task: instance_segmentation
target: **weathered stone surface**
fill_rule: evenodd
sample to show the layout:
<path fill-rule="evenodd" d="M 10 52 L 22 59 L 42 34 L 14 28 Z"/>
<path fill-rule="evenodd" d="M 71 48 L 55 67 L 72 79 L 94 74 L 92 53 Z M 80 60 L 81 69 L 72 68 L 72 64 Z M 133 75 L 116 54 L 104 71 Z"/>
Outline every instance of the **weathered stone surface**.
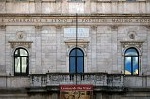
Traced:
<path fill-rule="evenodd" d="M 78 40 L 77 47 L 83 50 L 84 56 L 84 73 L 97 73 L 101 72 L 111 74 L 109 75 L 118 74 L 124 74 L 124 52 L 130 47 L 135 47 L 139 53 L 139 75 L 133 76 L 122 76 L 121 80 L 117 77 L 113 79 L 100 79 L 104 77 L 96 75 L 90 77 L 91 81 L 88 81 L 89 75 L 84 76 L 81 80 L 81 84 L 94 83 L 96 88 L 94 90 L 95 99 L 144 99 L 149 99 L 150 76 L 149 78 L 150 70 L 150 25 L 149 27 L 150 19 L 150 2 L 145 0 L 140 0 L 127 2 L 124 0 L 90 0 L 74 2 L 67 0 L 1 0 L 0 5 L 0 93 L 0 98 L 5 99 L 42 99 L 58 99 L 59 94 L 58 90 L 58 86 L 51 86 L 60 83 L 56 80 L 58 75 L 53 76 L 53 83 L 49 82 L 52 78 L 49 76 L 42 76 L 51 73 L 69 73 L 69 55 L 71 50 L 76 47 L 76 40 Z M 24 77 L 20 76 L 14 76 L 14 56 L 15 48 L 24 47 L 29 52 L 29 76 Z M 123 82 L 119 84 L 126 88 L 122 91 L 123 95 L 115 91 L 121 90 L 116 87 L 108 88 L 111 86 L 117 86 L 118 81 Z M 63 79 L 65 80 L 61 83 L 75 83 L 70 81 L 69 75 L 64 79 L 64 75 L 59 75 L 59 80 Z M 99 82 L 105 80 L 105 86 L 96 86 L 100 83 L 92 82 L 96 80 Z M 78 38 L 76 38 L 76 18 L 78 18 Z M 101 87 L 106 87 L 106 84 L 108 89 L 106 92 L 102 92 Z M 35 73 L 39 75 L 33 79 Z M 114 82 L 109 85 L 109 80 Z M 45 85 L 51 85 L 49 90 L 48 86 Z M 94 76 L 96 79 L 92 80 Z M 36 91 L 39 92 L 37 95 Z M 113 91 L 111 95 L 109 94 Z"/>

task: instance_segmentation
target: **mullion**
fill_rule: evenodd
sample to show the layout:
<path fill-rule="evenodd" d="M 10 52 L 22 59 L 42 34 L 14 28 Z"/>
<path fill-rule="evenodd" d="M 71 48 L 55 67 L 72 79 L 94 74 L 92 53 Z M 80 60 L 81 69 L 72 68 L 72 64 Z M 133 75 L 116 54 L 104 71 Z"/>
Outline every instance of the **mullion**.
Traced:
<path fill-rule="evenodd" d="M 82 72 L 85 72 L 83 71 L 84 69 L 84 59 L 83 61 L 82 65 L 81 65 L 83 69 Z M 83 60 L 83 56 L 78 56 L 77 59 L 80 58 L 82 58 Z M 77 70 L 78 70 L 78 66 L 77 65 Z M 76 71 L 78 72 L 80 71 Z"/>
<path fill-rule="evenodd" d="M 137 58 L 136 57 L 138 58 L 138 64 L 137 62 L 138 66 L 139 69 L 139 58 L 137 56 L 131 56 L 131 72 L 132 70 L 131 74 L 134 75 L 134 73 L 133 68 L 134 70 L 133 58 Z M 138 73 L 139 75 L 139 70 Z"/>
<path fill-rule="evenodd" d="M 22 57 L 20 55 L 20 72 L 22 75 Z"/>
<path fill-rule="evenodd" d="M 22 62 L 24 57 L 26 59 L 26 63 L 27 62 L 27 58 L 28 57 L 24 56 L 19 57 L 21 58 L 20 65 L 21 63 L 20 67 L 21 66 L 20 68 L 21 72 L 19 73 L 24 74 L 24 72 L 22 70 L 23 64 L 24 63 Z M 29 63 L 27 63 L 25 64 L 27 65 Z M 25 67 L 27 68 L 28 66 Z"/>
<path fill-rule="evenodd" d="M 131 75 L 133 75 L 133 56 L 131 56 Z"/>

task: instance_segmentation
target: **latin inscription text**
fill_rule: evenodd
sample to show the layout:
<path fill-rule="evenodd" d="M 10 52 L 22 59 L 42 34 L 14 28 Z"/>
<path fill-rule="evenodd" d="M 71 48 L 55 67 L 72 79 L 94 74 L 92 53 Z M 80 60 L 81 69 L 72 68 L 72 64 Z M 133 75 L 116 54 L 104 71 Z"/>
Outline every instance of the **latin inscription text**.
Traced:
<path fill-rule="evenodd" d="M 8 23 L 75 23 L 76 21 L 76 19 L 70 18 L 5 18 L 1 20 L 0 21 Z M 79 18 L 78 21 L 78 23 L 150 23 L 150 18 Z"/>

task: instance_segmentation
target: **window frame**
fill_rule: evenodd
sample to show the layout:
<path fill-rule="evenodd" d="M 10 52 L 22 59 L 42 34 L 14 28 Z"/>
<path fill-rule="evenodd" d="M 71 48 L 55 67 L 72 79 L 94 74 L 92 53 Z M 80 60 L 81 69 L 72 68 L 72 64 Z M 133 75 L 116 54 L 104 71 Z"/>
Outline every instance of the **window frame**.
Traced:
<path fill-rule="evenodd" d="M 81 74 L 81 73 L 84 73 L 84 53 L 83 50 L 77 47 L 72 49 L 69 54 L 69 73 L 71 73 L 71 74 L 75 74 L 75 73 Z M 78 60 L 78 58 L 82 58 L 82 66 L 83 66 L 82 68 L 82 72 L 80 72 L 80 69 L 78 73 L 78 66 L 76 67 L 76 66 L 74 67 L 75 68 L 75 72 L 73 73 L 71 72 L 71 57 L 75 58 L 75 62 L 76 62 L 76 58 Z M 82 52 L 82 55 L 80 56 L 80 55 L 79 56 L 77 55 L 77 58 L 75 54 L 74 56 L 71 56 L 71 53 L 77 49 L 78 52 L 78 50 Z M 76 68 L 77 68 L 77 71 L 76 71 Z M 76 65 L 76 63 L 75 64 Z M 77 64 L 79 64 L 77 63 Z M 79 72 L 80 72 L 80 73 Z"/>
<path fill-rule="evenodd" d="M 20 48 L 16 48 L 13 55 L 14 61 L 14 76 L 28 76 L 29 72 L 29 55 L 28 51 L 24 48 L 22 47 L 18 47 Z M 20 64 L 19 62 L 20 66 L 19 69 L 20 67 L 20 72 L 16 72 L 16 60 L 14 59 L 19 58 L 20 62 Z M 26 58 L 26 70 L 24 73 L 22 69 L 23 68 L 22 64 L 23 62 L 22 61 L 23 59 L 21 58 Z M 20 55 L 20 51 L 21 49 L 25 51 L 27 54 L 26 56 L 22 56 Z M 19 55 L 17 55 L 15 54 L 17 50 L 18 52 L 19 50 Z"/>
<path fill-rule="evenodd" d="M 127 75 L 139 75 L 140 71 L 139 73 L 140 67 L 140 55 L 138 50 L 137 50 L 138 49 L 134 47 L 130 47 L 126 49 L 124 53 L 124 74 Z M 127 74 L 125 73 L 126 69 L 126 57 L 131 57 L 131 64 L 130 62 L 131 68 L 130 66 L 131 70 L 131 74 Z M 138 66 L 137 70 L 138 68 L 138 74 L 134 74 L 134 69 L 133 71 L 134 66 L 133 65 L 133 58 L 137 58 L 136 57 L 138 58 L 138 63 L 137 61 Z M 126 53 L 129 49 L 133 49 L 136 50 L 136 51 L 137 55 L 125 55 Z"/>

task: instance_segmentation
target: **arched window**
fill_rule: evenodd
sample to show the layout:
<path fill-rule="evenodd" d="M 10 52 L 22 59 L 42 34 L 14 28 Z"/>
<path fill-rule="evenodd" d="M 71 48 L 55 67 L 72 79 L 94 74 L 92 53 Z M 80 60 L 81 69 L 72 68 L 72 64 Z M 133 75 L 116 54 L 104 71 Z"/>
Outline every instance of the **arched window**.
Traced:
<path fill-rule="evenodd" d="M 29 55 L 26 49 L 22 48 L 17 48 L 14 53 L 14 74 L 15 76 L 20 75 L 24 76 L 28 75 L 28 70 L 29 66 L 28 68 L 29 64 L 28 61 L 29 63 Z"/>
<path fill-rule="evenodd" d="M 75 48 L 71 50 L 69 56 L 69 72 L 72 73 L 83 73 L 84 71 L 84 55 L 83 51 L 79 48 Z"/>
<path fill-rule="evenodd" d="M 136 50 L 138 49 L 136 49 L 132 47 L 132 48 L 127 49 L 125 52 L 124 58 L 125 70 L 125 74 L 130 75 L 138 75 L 139 73 L 139 52 Z"/>

